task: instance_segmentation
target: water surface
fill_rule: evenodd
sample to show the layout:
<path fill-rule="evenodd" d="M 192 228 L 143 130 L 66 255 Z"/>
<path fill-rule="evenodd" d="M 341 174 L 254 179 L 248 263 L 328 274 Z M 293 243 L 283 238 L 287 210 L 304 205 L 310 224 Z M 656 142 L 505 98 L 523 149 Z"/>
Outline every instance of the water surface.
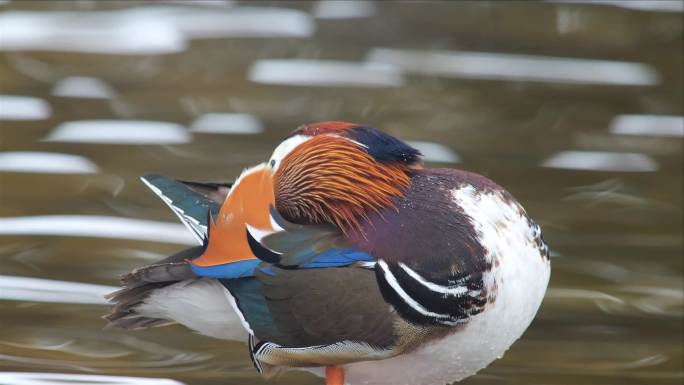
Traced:
<path fill-rule="evenodd" d="M 253 370 L 244 345 L 205 338 L 178 326 L 131 333 L 104 329 L 100 316 L 108 310 L 100 296 L 117 284 L 117 275 L 170 254 L 194 241 L 170 211 L 137 180 L 142 173 L 155 172 L 191 180 L 229 180 L 244 168 L 265 160 L 281 139 L 301 123 L 319 120 L 349 120 L 376 126 L 419 146 L 431 166 L 456 167 L 483 173 L 509 189 L 542 226 L 553 255 L 551 286 L 536 321 L 503 358 L 463 383 L 475 384 L 673 384 L 683 383 L 682 139 L 683 135 L 682 1 L 575 1 L 466 3 L 276 2 L 205 1 L 192 2 L 7 2 L 0 3 L 0 383 L 5 385 L 84 384 L 267 384 Z M 269 384 L 322 384 L 321 380 L 305 373 L 287 373 Z"/>

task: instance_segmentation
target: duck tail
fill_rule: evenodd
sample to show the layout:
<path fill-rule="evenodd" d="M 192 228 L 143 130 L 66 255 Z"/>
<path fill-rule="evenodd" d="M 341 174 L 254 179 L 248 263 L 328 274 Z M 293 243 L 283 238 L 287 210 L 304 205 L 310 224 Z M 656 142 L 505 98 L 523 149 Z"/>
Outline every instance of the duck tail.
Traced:
<path fill-rule="evenodd" d="M 184 250 L 154 264 L 136 269 L 129 273 L 122 276 L 120 281 L 122 288 L 105 296 L 108 301 L 114 305 L 111 312 L 102 318 L 108 321 L 107 328 L 119 328 L 127 330 L 136 330 L 168 325 L 175 322 L 139 312 L 138 308 L 153 292 L 181 281 L 192 280 L 197 278 L 191 269 L 188 261 L 198 257 L 203 251 L 202 245 L 188 249 Z"/>

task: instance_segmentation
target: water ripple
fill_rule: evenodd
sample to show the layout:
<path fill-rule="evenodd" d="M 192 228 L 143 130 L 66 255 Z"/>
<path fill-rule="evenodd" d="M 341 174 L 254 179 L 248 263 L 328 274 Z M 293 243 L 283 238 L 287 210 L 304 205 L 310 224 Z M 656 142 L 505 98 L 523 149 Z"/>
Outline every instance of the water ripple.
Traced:
<path fill-rule="evenodd" d="M 408 72 L 426 75 L 438 75 L 459 78 L 490 79 L 499 80 L 589 84 L 607 84 L 621 86 L 652 86 L 660 83 L 660 76 L 654 68 L 646 64 L 614 61 L 559 57 L 499 53 L 491 52 L 443 51 L 428 51 L 382 48 L 373 48 L 367 56 L 368 62 L 394 65 Z"/>
<path fill-rule="evenodd" d="M 127 120 L 86 120 L 66 122 L 61 124 L 52 131 L 44 140 L 50 142 L 87 143 L 130 144 L 183 144 L 191 141 L 191 136 L 184 127 L 174 123 L 155 121 Z"/>
<path fill-rule="evenodd" d="M 196 242 L 184 226 L 180 224 L 118 217 L 74 215 L 45 215 L 43 216 L 11 217 L 0 217 L 0 235 L 39 235 L 114 238 L 136 240 L 195 245 Z"/>
<path fill-rule="evenodd" d="M 55 385 L 55 383 L 81 385 L 185 385 L 182 383 L 171 379 L 122 376 L 102 375 L 75 374 L 65 373 L 46 373 L 24 372 L 5 372 L 0 374 L 0 382 L 4 385 Z"/>
<path fill-rule="evenodd" d="M 101 332 L 63 329 L 59 329 L 59 335 L 52 329 L 31 328 L 27 329 L 17 328 L 12 336 L 0 341 L 0 345 L 13 349 L 12 354 L 2 355 L 0 359 L 30 366 L 57 368 L 69 368 L 81 371 L 92 372 L 104 369 L 130 368 L 149 369 L 162 369 L 166 372 L 182 372 L 199 369 L 205 366 L 207 361 L 213 358 L 212 354 L 181 350 L 132 336 L 116 332 L 105 333 Z M 61 353 L 46 355 L 39 351 Z"/>
<path fill-rule="evenodd" d="M 41 120 L 48 119 L 52 114 L 52 110 L 50 106 L 45 100 L 35 97 L 11 95 L 0 95 L 0 121 L 4 120 L 13 121 L 22 121 Z M 0 25 L 2 25 L 1 20 L 0 16 Z"/>
<path fill-rule="evenodd" d="M 604 152 L 596 151 L 561 151 L 544 160 L 540 166 L 550 168 L 578 170 L 605 171 L 640 172 L 650 172 L 657 171 L 659 167 L 658 163 L 652 158 L 644 154 L 637 153 Z"/>
<path fill-rule="evenodd" d="M 362 87 L 400 87 L 404 82 L 404 78 L 395 66 L 376 63 L 363 63 L 322 60 L 284 59 L 260 59 L 249 68 L 248 79 L 257 83 L 282 85 L 303 86 L 319 86 Z"/>
<path fill-rule="evenodd" d="M 14 172 L 29 173 L 52 174 L 89 174 L 96 173 L 100 170 L 92 161 L 84 157 L 72 154 L 54 153 L 31 151 L 15 151 L 11 152 L 0 152 L 0 172 Z"/>
<path fill-rule="evenodd" d="M 105 295 L 119 289 L 118 287 L 53 280 L 35 278 L 0 275 L 0 299 L 5 300 L 47 302 L 87 304 L 107 304 L 104 298 Z"/>

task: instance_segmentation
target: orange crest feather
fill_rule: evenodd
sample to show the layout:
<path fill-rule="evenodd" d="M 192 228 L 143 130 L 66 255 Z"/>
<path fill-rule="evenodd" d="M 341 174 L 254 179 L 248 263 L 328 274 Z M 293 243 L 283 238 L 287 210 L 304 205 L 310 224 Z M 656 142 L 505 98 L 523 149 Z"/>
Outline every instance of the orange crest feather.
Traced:
<path fill-rule="evenodd" d="M 283 159 L 282 165 L 274 174 L 274 190 L 277 209 L 285 218 L 297 223 L 328 223 L 336 225 L 345 233 L 352 229 L 358 229 L 371 211 L 379 212 L 382 208 L 393 207 L 392 197 L 401 196 L 410 183 L 407 165 L 399 163 L 379 163 L 355 142 L 342 137 L 330 135 L 320 135 L 312 138 L 295 149 Z"/>

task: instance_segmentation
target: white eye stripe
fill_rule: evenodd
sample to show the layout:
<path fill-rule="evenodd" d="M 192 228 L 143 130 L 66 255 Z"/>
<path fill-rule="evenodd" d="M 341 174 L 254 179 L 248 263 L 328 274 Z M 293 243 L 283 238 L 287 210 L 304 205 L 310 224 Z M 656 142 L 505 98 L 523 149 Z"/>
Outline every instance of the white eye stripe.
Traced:
<path fill-rule="evenodd" d="M 274 151 L 269 161 L 269 164 L 273 170 L 271 171 L 275 172 L 279 168 L 281 163 L 283 159 L 297 147 L 311 138 L 310 136 L 300 135 L 295 135 L 283 141 Z"/>

